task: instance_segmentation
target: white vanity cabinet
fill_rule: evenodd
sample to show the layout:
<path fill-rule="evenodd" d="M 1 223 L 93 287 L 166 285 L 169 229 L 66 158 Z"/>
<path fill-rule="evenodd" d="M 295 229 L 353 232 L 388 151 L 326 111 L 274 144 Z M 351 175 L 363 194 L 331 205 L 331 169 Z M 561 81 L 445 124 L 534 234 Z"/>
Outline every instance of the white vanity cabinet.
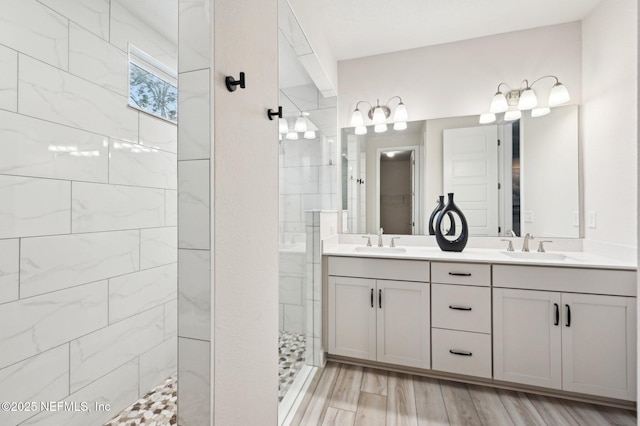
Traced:
<path fill-rule="evenodd" d="M 328 349 L 331 354 L 420 368 L 429 368 L 430 364 L 429 346 L 430 316 L 429 262 L 422 261 L 336 257 L 330 257 L 328 261 Z"/>
<path fill-rule="evenodd" d="M 634 400 L 636 392 L 636 323 L 635 272 L 565 268 L 493 265 L 493 332 L 494 379 L 619 399 Z"/>

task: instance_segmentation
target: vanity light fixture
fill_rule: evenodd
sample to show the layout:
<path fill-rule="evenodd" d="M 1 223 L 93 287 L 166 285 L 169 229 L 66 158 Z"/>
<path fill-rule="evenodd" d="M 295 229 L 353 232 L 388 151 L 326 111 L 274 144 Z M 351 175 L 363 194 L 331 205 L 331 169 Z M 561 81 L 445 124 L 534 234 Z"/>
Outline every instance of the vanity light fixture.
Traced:
<path fill-rule="evenodd" d="M 356 105 L 351 117 L 351 126 L 355 128 L 355 135 L 362 135 L 367 133 L 363 114 L 359 107 L 361 103 L 368 104 L 369 108 L 367 112 L 367 115 L 374 126 L 374 132 L 379 133 L 384 132 L 388 129 L 386 121 L 391 115 L 390 102 L 397 99 L 399 102 L 395 109 L 393 117 L 394 130 L 403 130 L 407 128 L 408 114 L 406 107 L 399 96 L 394 96 L 381 106 L 378 98 L 376 106 L 366 101 L 359 101 Z"/>
<path fill-rule="evenodd" d="M 537 79 L 530 84 L 527 79 L 523 80 L 519 89 L 511 89 L 507 84 L 503 82 L 498 85 L 497 90 L 492 99 L 489 113 L 481 114 L 479 122 L 482 124 L 493 123 L 496 119 L 495 114 L 500 113 L 505 113 L 504 119 L 507 121 L 515 120 L 521 117 L 521 111 L 531 110 L 531 117 L 539 117 L 550 113 L 550 107 L 558 106 L 570 100 L 569 92 L 556 76 L 551 75 L 547 75 Z M 533 87 L 536 83 L 547 78 L 554 78 L 555 82 L 548 95 L 547 106 L 538 107 L 538 99 Z"/>
<path fill-rule="evenodd" d="M 301 136 L 305 139 L 316 139 L 316 128 L 312 125 L 310 126 L 306 118 L 310 114 L 307 112 L 300 112 L 298 116 L 295 120 L 292 128 L 289 127 L 289 122 L 287 118 L 279 118 L 279 132 L 281 136 L 285 134 L 284 138 L 288 140 L 298 140 Z M 299 135 L 300 132 L 303 135 Z"/>

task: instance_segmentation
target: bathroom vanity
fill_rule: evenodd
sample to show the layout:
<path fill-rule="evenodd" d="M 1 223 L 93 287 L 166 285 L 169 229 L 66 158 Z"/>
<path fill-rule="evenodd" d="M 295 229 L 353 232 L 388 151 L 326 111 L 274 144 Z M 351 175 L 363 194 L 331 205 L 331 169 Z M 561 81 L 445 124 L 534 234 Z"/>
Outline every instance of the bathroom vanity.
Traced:
<path fill-rule="evenodd" d="M 494 249 L 469 249 L 461 253 L 446 253 L 432 247 L 407 247 L 396 250 L 356 249 L 355 245 L 339 244 L 324 250 L 326 281 L 326 340 L 329 357 L 354 362 L 476 382 L 516 388 L 566 394 L 584 398 L 608 398 L 627 401 L 636 400 L 636 267 L 621 261 L 579 252 L 555 253 L 509 253 Z"/>

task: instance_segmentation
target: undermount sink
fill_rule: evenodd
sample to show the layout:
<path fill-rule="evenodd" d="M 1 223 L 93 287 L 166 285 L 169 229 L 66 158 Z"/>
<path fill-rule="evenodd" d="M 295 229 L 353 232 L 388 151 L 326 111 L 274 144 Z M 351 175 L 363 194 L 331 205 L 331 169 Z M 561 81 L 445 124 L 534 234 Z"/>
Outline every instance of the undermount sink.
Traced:
<path fill-rule="evenodd" d="M 364 253 L 406 253 L 406 249 L 401 247 L 379 247 L 359 246 L 355 248 L 355 252 Z"/>
<path fill-rule="evenodd" d="M 507 251 L 501 253 L 507 256 L 518 259 L 543 260 L 548 260 L 563 261 L 569 258 L 563 254 L 558 253 L 540 252 L 521 252 L 515 251 L 511 252 Z"/>

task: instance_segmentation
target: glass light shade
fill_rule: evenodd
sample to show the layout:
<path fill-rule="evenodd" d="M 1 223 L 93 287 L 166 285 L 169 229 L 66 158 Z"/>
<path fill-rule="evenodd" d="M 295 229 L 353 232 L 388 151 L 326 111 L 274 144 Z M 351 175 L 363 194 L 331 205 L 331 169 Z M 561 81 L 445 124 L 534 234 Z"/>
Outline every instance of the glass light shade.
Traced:
<path fill-rule="evenodd" d="M 308 128 L 307 125 L 306 120 L 304 117 L 300 116 L 301 117 L 298 117 L 295 123 L 294 130 L 297 132 L 306 132 Z"/>
<path fill-rule="evenodd" d="M 394 114 L 394 118 L 393 118 L 395 122 L 406 122 L 408 119 L 408 113 L 405 105 L 401 102 L 400 102 L 398 106 L 396 108 Z"/>
<path fill-rule="evenodd" d="M 501 92 L 497 92 L 494 96 L 491 103 L 490 110 L 491 113 L 499 113 L 507 111 L 508 105 L 505 95 Z"/>
<path fill-rule="evenodd" d="M 540 107 L 542 108 L 535 108 L 531 110 L 531 116 L 534 117 L 540 117 L 546 115 L 550 113 L 550 108 L 544 107 Z"/>
<path fill-rule="evenodd" d="M 402 122 L 398 122 L 394 123 L 393 128 L 395 130 L 405 130 L 407 127 L 407 123 L 403 121 Z"/>
<path fill-rule="evenodd" d="M 519 110 L 511 110 L 513 111 L 509 111 L 505 112 L 504 119 L 506 121 L 513 121 L 521 118 L 521 111 Z"/>
<path fill-rule="evenodd" d="M 283 134 L 288 132 L 288 124 L 286 119 L 284 118 L 280 118 L 279 121 L 279 133 Z"/>
<path fill-rule="evenodd" d="M 378 125 L 385 123 L 386 119 L 386 117 L 382 107 L 378 106 L 374 108 L 374 112 L 372 118 L 373 124 Z"/>
<path fill-rule="evenodd" d="M 316 138 L 316 134 L 314 130 L 306 130 L 308 131 L 304 132 L 304 139 L 314 139 Z"/>
<path fill-rule="evenodd" d="M 363 125 L 361 126 L 357 126 L 355 129 L 355 134 L 358 135 L 363 135 L 367 133 L 367 127 Z"/>
<path fill-rule="evenodd" d="M 395 155 L 395 151 L 388 151 L 387 153 L 386 151 L 386 156 L 389 158 L 393 158 Z"/>
<path fill-rule="evenodd" d="M 549 106 L 556 106 L 564 103 L 570 100 L 570 96 L 567 89 L 562 83 L 558 82 L 552 88 L 550 92 L 548 102 Z"/>
<path fill-rule="evenodd" d="M 297 140 L 298 138 L 298 133 L 294 131 L 291 131 L 286 134 L 285 138 L 289 140 Z"/>
<path fill-rule="evenodd" d="M 279 133 L 279 141 L 282 141 L 283 138 L 282 133 Z"/>
<path fill-rule="evenodd" d="M 484 113 L 480 115 L 479 122 L 481 124 L 493 123 L 496 119 L 496 115 L 493 113 Z"/>
<path fill-rule="evenodd" d="M 374 132 L 379 133 L 385 132 L 387 129 L 387 124 L 385 123 L 381 123 L 383 124 L 376 124 L 374 127 Z"/>
<path fill-rule="evenodd" d="M 360 110 L 356 108 L 352 114 L 351 121 L 351 126 L 353 127 L 357 127 L 364 126 L 364 121 L 363 116 Z"/>
<path fill-rule="evenodd" d="M 529 110 L 536 107 L 538 103 L 535 93 L 530 87 L 521 92 L 518 104 L 518 110 Z"/>

